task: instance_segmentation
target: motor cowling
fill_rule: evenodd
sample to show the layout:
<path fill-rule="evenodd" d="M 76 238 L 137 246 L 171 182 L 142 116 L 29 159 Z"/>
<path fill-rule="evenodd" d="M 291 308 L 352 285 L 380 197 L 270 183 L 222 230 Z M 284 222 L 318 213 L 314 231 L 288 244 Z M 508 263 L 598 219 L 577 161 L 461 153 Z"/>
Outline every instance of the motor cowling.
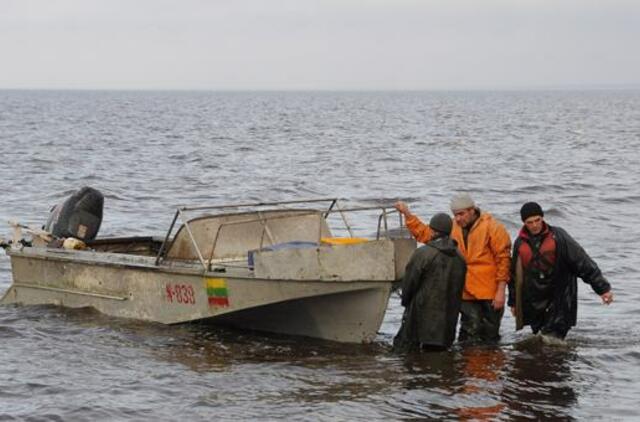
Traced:
<path fill-rule="evenodd" d="M 45 226 L 45 230 L 57 237 L 64 238 L 73 237 L 85 241 L 95 239 L 100 227 L 103 216 L 104 197 L 99 191 L 90 187 L 83 187 L 77 191 L 70 197 L 60 204 L 53 207 L 50 215 Z"/>

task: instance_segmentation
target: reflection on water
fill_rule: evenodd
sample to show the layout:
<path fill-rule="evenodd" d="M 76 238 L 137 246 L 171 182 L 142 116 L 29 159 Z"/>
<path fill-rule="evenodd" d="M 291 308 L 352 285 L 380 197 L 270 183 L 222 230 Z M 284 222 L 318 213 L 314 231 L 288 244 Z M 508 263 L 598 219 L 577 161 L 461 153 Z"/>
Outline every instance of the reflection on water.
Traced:
<path fill-rule="evenodd" d="M 403 362 L 408 375 L 403 385 L 406 391 L 404 413 L 411 416 L 464 420 L 485 421 L 518 418 L 528 418 L 536 420 L 561 419 L 572 419 L 571 408 L 577 401 L 577 395 L 571 385 L 571 364 L 577 358 L 571 346 L 550 346 L 535 338 L 507 346 L 468 346 L 447 352 L 417 353 L 404 356 Z M 427 397 L 431 405 L 423 407 L 422 402 Z M 439 396 L 438 405 L 433 405 L 434 396 Z"/>
<path fill-rule="evenodd" d="M 407 409 L 407 413 L 414 416 L 463 420 L 491 420 L 503 412 L 506 405 L 502 401 L 502 375 L 505 369 L 506 356 L 500 347 L 469 346 L 465 348 L 456 348 L 452 351 L 414 354 L 406 356 L 404 363 L 410 376 L 405 383 L 405 388 L 410 391 L 440 395 L 439 405 L 422 408 L 419 400 L 414 402 L 412 408 Z"/>
<path fill-rule="evenodd" d="M 96 377 L 107 376 L 117 367 L 120 372 L 112 388 L 123 393 L 143 389 L 154 396 L 173 388 L 177 384 L 196 394 L 192 397 L 193 417 L 223 406 L 253 417 L 277 403 L 288 408 L 310 413 L 331 403 L 336 407 L 329 413 L 338 418 L 350 418 L 365 415 L 375 418 L 382 413 L 392 418 L 419 418 L 452 420 L 573 419 L 573 409 L 578 401 L 571 367 L 578 362 L 576 346 L 569 343 L 558 345 L 545 344 L 539 337 L 531 336 L 520 342 L 495 346 L 455 346 L 451 351 L 395 355 L 387 344 L 351 345 L 295 337 L 254 333 L 201 324 L 169 326 L 112 318 L 88 309 L 65 309 L 49 306 L 19 307 L 2 308 L 15 316 L 12 329 L 0 330 L 0 336 L 14 344 L 28 340 L 37 351 L 35 357 L 42 356 L 43 349 L 62 350 L 67 358 L 58 366 L 59 374 L 74 371 L 74 378 L 81 385 Z M 20 397 L 40 391 L 56 391 L 58 395 L 71 392 L 56 383 L 28 381 L 34 372 L 32 367 L 26 371 L 24 388 L 5 389 L 5 393 Z M 241 401 L 255 401 L 255 415 L 225 402 L 228 394 Z M 139 379 L 125 381 L 129 372 L 137 373 L 140 366 L 148 368 Z M 73 363 L 90 364 L 98 355 L 102 364 L 80 369 Z M 224 386 L 225 393 L 210 390 L 207 385 Z M 4 323 L 13 323 L 4 315 Z"/>
<path fill-rule="evenodd" d="M 501 400 L 506 359 L 503 349 L 493 346 L 482 347 L 478 346 L 470 346 L 462 350 L 462 365 L 464 384 L 461 392 L 463 405 L 456 410 L 462 420 L 491 420 L 500 413 L 504 411 L 505 405 Z"/>
<path fill-rule="evenodd" d="M 577 358 L 576 352 L 570 344 L 556 345 L 545 344 L 539 336 L 533 336 L 528 339 L 514 345 L 509 354 L 509 370 L 505 378 L 504 398 L 513 414 L 538 419 L 551 419 L 556 418 L 571 419 L 571 406 L 577 402 L 577 395 L 572 386 L 571 364 L 576 362 Z"/>
<path fill-rule="evenodd" d="M 571 363 L 576 360 L 575 350 L 568 344 L 557 346 L 545 344 L 536 336 L 511 345 L 454 347 L 451 351 L 414 353 L 403 355 L 392 354 L 388 345 L 348 345 L 311 339 L 248 332 L 201 324 L 168 326 L 111 318 L 89 310 L 71 310 L 45 306 L 21 308 L 27 318 L 61 319 L 75 327 L 75 331 L 64 335 L 99 336 L 96 346 L 116 343 L 120 349 L 129 348 L 145 350 L 154 362 L 164 362 L 163 366 L 180 367 L 207 379 L 217 374 L 226 377 L 225 386 L 232 391 L 242 391 L 263 402 L 277 401 L 302 408 L 312 408 L 321 404 L 366 401 L 379 397 L 390 403 L 389 414 L 396 416 L 480 421 L 526 417 L 536 419 L 562 418 L 570 420 L 572 407 L 577 401 L 577 395 L 571 386 Z M 276 386 L 255 379 L 252 386 L 246 381 L 255 377 L 271 377 L 276 374 L 279 380 Z M 202 398 L 201 406 L 213 406 L 216 401 L 209 393 Z M 153 375 L 159 379 L 172 378 L 176 368 Z M 36 329 L 43 335 L 53 335 L 40 328 Z"/>

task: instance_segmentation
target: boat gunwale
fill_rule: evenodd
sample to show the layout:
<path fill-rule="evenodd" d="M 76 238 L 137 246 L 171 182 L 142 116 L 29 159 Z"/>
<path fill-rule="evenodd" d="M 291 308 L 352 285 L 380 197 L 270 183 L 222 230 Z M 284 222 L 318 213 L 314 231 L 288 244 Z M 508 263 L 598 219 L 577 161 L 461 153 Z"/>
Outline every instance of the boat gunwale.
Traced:
<path fill-rule="evenodd" d="M 359 283 L 366 283 L 383 285 L 397 283 L 392 280 L 346 280 L 300 279 L 256 278 L 251 270 L 239 268 L 228 271 L 226 266 L 224 271 L 206 271 L 197 263 L 178 263 L 185 267 L 156 265 L 153 262 L 156 258 L 130 254 L 89 251 L 56 249 L 51 248 L 26 247 L 21 249 L 11 249 L 7 250 L 8 255 L 29 259 L 39 259 L 47 261 L 56 261 L 116 268 L 130 268 L 145 271 L 173 274 L 189 275 L 215 278 L 240 279 L 248 281 L 298 283 L 334 283 L 338 284 Z M 148 260 L 149 263 L 125 261 L 118 262 L 118 260 L 126 260 L 126 257 L 134 257 L 140 260 Z M 97 259 L 104 255 L 110 259 L 105 260 Z M 97 257 L 92 260 L 88 257 Z"/>

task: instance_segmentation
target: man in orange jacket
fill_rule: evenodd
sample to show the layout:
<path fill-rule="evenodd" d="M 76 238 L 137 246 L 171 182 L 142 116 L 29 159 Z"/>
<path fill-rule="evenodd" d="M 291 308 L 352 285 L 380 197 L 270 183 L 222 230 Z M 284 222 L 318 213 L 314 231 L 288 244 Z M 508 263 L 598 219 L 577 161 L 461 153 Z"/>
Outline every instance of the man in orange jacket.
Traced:
<path fill-rule="evenodd" d="M 460 331 L 458 337 L 459 341 L 497 341 L 499 337 L 499 329 L 505 303 L 505 289 L 510 277 L 510 255 L 511 241 L 506 228 L 489 214 L 480 210 L 468 194 L 458 194 L 452 199 L 450 206 L 454 216 L 454 223 L 450 238 L 456 241 L 459 249 L 467 264 L 467 270 L 462 298 Z M 406 203 L 400 201 L 395 204 L 396 209 L 404 215 L 407 227 L 418 242 L 428 243 L 433 235 L 433 230 L 410 211 Z"/>

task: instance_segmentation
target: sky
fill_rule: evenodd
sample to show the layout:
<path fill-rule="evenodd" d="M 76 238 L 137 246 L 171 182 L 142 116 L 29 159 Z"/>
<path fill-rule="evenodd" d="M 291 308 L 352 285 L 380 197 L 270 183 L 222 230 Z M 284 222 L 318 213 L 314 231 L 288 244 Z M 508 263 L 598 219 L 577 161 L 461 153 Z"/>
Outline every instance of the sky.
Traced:
<path fill-rule="evenodd" d="M 0 89 L 137 89 L 234 90 L 421 90 L 640 87 L 640 0 L 241 0 L 0 0 Z"/>

